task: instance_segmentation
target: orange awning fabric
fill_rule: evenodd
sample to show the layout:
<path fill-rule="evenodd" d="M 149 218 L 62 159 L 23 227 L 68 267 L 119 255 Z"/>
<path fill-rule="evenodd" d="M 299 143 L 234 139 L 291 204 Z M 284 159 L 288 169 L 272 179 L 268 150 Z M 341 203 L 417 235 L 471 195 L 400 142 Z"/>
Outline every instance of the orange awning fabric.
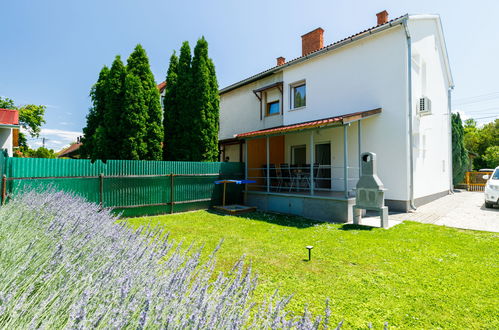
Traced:
<path fill-rule="evenodd" d="M 319 127 L 338 126 L 346 124 L 351 122 L 356 121 L 378 114 L 382 112 L 381 107 L 376 109 L 353 113 L 312 121 L 289 125 L 276 127 L 272 128 L 249 132 L 238 134 L 234 137 L 239 138 L 249 138 L 261 136 L 266 136 L 270 135 L 283 134 L 289 132 L 302 130 Z"/>

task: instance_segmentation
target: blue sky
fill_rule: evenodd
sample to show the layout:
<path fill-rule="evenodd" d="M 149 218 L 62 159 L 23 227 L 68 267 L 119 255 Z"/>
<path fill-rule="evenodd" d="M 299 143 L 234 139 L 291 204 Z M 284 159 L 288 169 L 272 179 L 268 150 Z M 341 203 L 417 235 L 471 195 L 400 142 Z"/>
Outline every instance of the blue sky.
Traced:
<path fill-rule="evenodd" d="M 146 48 L 157 83 L 164 80 L 170 55 L 186 39 L 193 45 L 202 34 L 209 41 L 210 55 L 215 62 L 220 88 L 276 65 L 275 58 L 281 56 L 291 59 L 301 54 L 301 35 L 319 26 L 325 30 L 325 44 L 331 43 L 376 24 L 376 13 L 386 9 L 392 18 L 408 13 L 436 13 L 441 15 L 453 74 L 456 86 L 453 97 L 456 102 L 455 109 L 464 112 L 465 116 L 480 118 L 480 123 L 492 120 L 499 115 L 499 64 L 499 28 L 496 15 L 499 11 L 499 1 L 403 1 L 399 0 L 381 1 L 293 1 L 216 1 L 102 0 L 69 1 L 63 0 L 27 1 L 23 0 L 9 1 L 3 0 L 0 5 L 2 16 L 0 35 L 2 50 L 0 54 L 0 96 L 13 98 L 17 104 L 43 104 L 47 106 L 46 121 L 42 134 L 47 140 L 47 146 L 59 150 L 80 135 L 90 103 L 88 93 L 103 65 L 110 65 L 115 55 L 119 54 L 125 60 L 138 42 Z M 41 140 L 29 140 L 34 148 L 41 144 Z"/>

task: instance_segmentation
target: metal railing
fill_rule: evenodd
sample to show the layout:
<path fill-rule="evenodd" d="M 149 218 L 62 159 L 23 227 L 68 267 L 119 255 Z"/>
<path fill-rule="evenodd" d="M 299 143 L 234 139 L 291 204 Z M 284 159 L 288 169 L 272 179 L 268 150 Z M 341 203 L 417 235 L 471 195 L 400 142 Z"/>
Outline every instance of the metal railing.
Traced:
<path fill-rule="evenodd" d="M 256 181 L 256 183 L 248 185 L 248 190 L 254 190 L 285 193 L 292 192 L 311 194 L 315 192 L 341 192 L 347 190 L 347 192 L 352 193 L 358 178 L 358 167 L 348 167 L 347 187 L 345 187 L 344 168 L 336 166 L 315 164 L 311 166 L 307 164 L 299 165 L 277 164 L 270 164 L 268 172 L 266 166 L 247 168 L 247 179 Z"/>

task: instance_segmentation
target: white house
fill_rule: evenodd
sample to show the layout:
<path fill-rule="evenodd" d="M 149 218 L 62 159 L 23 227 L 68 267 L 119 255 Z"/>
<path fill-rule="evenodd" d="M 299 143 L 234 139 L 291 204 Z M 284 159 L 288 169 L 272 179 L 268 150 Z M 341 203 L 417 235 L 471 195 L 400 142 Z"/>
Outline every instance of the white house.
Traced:
<path fill-rule="evenodd" d="M 286 62 L 283 57 L 278 57 L 276 66 L 220 90 L 220 126 L 219 137 L 222 160 L 246 162 L 246 178 L 255 180 L 256 184 L 248 184 L 245 193 L 246 202 L 262 209 L 333 221 L 351 221 L 355 193 L 354 189 L 359 176 L 360 152 L 376 152 L 378 161 L 378 174 L 386 189 L 386 204 L 393 210 L 405 211 L 450 193 L 452 182 L 450 108 L 450 97 L 453 83 L 440 19 L 438 15 L 406 15 L 388 21 L 388 12 L 377 13 L 377 25 L 354 35 L 326 46 L 323 45 L 323 30 L 319 28 L 302 36 L 302 56 Z"/>
<path fill-rule="evenodd" d="M 13 157 L 13 146 L 18 146 L 18 135 L 20 126 L 19 123 L 19 115 L 17 110 L 9 109 L 0 109 L 0 150 L 6 151 L 9 157 Z"/>

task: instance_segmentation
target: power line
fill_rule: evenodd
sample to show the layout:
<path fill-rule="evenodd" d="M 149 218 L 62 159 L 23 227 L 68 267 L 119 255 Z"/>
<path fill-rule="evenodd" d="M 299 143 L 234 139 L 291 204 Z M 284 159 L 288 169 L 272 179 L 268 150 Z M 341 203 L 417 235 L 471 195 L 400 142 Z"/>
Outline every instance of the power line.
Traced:
<path fill-rule="evenodd" d="M 494 116 L 478 117 L 480 118 L 470 117 L 476 120 L 485 119 L 499 117 L 499 115 L 492 115 Z"/>
<path fill-rule="evenodd" d="M 474 96 L 462 98 L 454 100 L 455 103 L 462 103 L 475 102 L 479 102 L 491 99 L 499 98 L 499 92 L 493 92 L 491 93 Z"/>

